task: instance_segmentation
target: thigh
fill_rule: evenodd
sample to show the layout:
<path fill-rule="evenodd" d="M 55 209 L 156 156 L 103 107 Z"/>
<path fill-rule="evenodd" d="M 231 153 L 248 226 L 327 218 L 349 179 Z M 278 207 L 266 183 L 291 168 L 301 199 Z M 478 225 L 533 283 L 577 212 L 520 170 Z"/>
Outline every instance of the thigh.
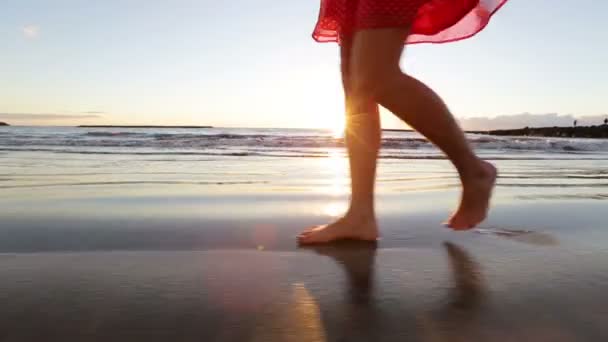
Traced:
<path fill-rule="evenodd" d="M 342 82 L 345 93 L 346 94 L 349 87 L 350 79 L 350 71 L 352 52 L 353 39 L 352 35 L 348 36 L 342 36 L 340 39 L 340 63 Z"/>
<path fill-rule="evenodd" d="M 399 62 L 404 48 L 404 44 L 409 32 L 409 28 L 382 28 L 378 29 L 365 29 L 357 31 L 354 36 L 350 59 L 350 66 L 349 70 L 352 75 L 357 78 L 381 77 L 388 76 L 396 72 L 400 72 Z"/>

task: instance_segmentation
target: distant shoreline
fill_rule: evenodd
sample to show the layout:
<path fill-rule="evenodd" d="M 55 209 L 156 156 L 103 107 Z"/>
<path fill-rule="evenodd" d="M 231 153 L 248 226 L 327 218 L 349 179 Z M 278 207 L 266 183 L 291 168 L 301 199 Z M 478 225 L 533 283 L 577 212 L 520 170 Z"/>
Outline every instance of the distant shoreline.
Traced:
<path fill-rule="evenodd" d="M 382 129 L 383 132 L 416 132 L 415 130 L 411 129 Z M 466 133 L 473 134 L 489 134 L 489 131 L 470 131 L 468 130 L 464 132 Z"/>
<path fill-rule="evenodd" d="M 519 136 L 542 137 L 580 138 L 608 139 L 608 124 L 602 125 L 573 127 L 560 127 L 556 126 L 550 127 L 527 127 L 515 129 L 481 130 L 466 130 L 466 134 L 474 134 L 498 136 Z M 153 125 L 78 125 L 72 127 L 83 128 L 106 128 L 110 129 L 114 128 L 137 129 L 212 129 L 217 127 L 212 126 L 180 125 L 173 126 Z M 382 129 L 383 132 L 416 132 L 411 129 Z M 0 126 L 5 127 L 12 126 L 7 123 L 0 121 Z"/>
<path fill-rule="evenodd" d="M 76 127 L 83 128 L 158 128 L 177 129 L 175 128 L 184 129 L 209 129 L 214 127 L 212 126 L 169 126 L 147 125 L 94 125 L 80 125 Z"/>
<path fill-rule="evenodd" d="M 581 138 L 601 138 L 605 139 L 608 138 L 608 125 L 601 125 L 599 126 L 564 127 L 539 127 L 533 128 L 527 127 L 519 129 L 495 130 L 488 131 L 486 134 L 500 136 L 524 136 L 547 137 Z"/>

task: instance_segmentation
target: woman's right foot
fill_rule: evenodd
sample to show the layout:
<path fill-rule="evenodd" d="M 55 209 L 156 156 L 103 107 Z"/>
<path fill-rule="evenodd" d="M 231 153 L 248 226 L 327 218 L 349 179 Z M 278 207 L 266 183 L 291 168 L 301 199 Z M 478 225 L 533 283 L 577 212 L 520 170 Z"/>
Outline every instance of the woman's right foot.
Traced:
<path fill-rule="evenodd" d="M 447 226 L 455 230 L 467 230 L 473 228 L 483 221 L 487 217 L 490 201 L 497 176 L 497 170 L 492 164 L 481 160 L 481 166 L 478 171 L 468 177 L 463 177 L 462 182 L 463 188 L 461 202 L 458 209 L 450 218 L 447 222 Z"/>
<path fill-rule="evenodd" d="M 312 227 L 301 233 L 298 237 L 298 242 L 303 245 L 318 244 L 322 244 L 329 243 L 340 240 L 349 240 L 376 241 L 378 238 L 378 229 L 376 221 L 374 217 L 357 217 L 356 215 L 349 214 L 330 224 L 320 226 Z"/>

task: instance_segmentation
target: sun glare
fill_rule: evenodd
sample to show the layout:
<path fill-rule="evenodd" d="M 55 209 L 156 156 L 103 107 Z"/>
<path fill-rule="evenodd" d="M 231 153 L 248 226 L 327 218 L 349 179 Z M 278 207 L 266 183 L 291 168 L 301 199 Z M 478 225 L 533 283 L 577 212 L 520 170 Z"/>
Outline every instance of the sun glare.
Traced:
<path fill-rule="evenodd" d="M 329 151 L 328 157 L 324 160 L 326 161 L 325 166 L 328 171 L 329 169 L 331 179 L 329 181 L 329 185 L 326 189 L 327 193 L 331 194 L 333 196 L 339 196 L 345 194 L 347 191 L 349 183 L 348 176 L 348 162 L 343 152 L 335 151 Z"/>
<path fill-rule="evenodd" d="M 335 119 L 330 127 L 332 133 L 335 138 L 340 138 L 344 136 L 345 125 L 345 121 L 343 117 L 341 116 L 340 116 Z"/>

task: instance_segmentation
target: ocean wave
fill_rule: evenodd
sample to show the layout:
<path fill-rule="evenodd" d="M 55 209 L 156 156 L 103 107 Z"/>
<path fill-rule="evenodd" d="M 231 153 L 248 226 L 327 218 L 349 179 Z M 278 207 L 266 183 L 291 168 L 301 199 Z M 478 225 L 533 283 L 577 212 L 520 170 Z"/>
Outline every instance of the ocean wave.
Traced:
<path fill-rule="evenodd" d="M 177 181 L 116 181 L 112 182 L 82 182 L 60 183 L 47 183 L 35 184 L 13 185 L 4 186 L 0 184 L 0 189 L 29 188 L 55 187 L 76 186 L 98 186 L 102 185 L 106 186 L 119 185 L 121 186 L 126 185 L 147 185 L 151 184 L 158 185 L 244 185 L 263 184 L 267 184 L 269 181 L 236 181 L 214 182 Z"/>
<path fill-rule="evenodd" d="M 579 200 L 583 200 L 587 201 L 592 200 L 608 200 L 608 194 L 602 193 L 586 193 L 578 194 L 542 194 L 522 195 L 516 196 L 517 199 L 526 200 Z"/>
<path fill-rule="evenodd" d="M 345 148 L 345 139 L 326 134 L 291 134 L 286 129 L 282 132 L 253 132 L 245 134 L 217 131 L 199 132 L 195 131 L 185 132 L 163 132 L 158 130 L 140 131 L 90 131 L 84 132 L 76 130 L 57 133 L 50 131 L 39 133 L 27 131 L 0 135 L 0 148 L 20 147 L 24 150 L 31 148 L 53 148 L 53 151 L 63 149 L 71 153 L 75 149 L 81 154 L 91 150 L 95 153 L 124 153 L 120 149 L 128 148 L 132 152 L 148 153 L 147 149 L 159 153 L 189 153 L 194 154 L 213 153 L 223 155 L 243 156 L 263 154 L 290 155 L 316 156 L 323 155 L 328 149 Z M 477 150 L 493 153 L 519 153 L 526 152 L 539 153 L 544 152 L 569 154 L 608 153 L 608 140 L 592 139 L 546 138 L 522 137 L 498 137 L 482 135 L 469 135 L 471 143 Z M 425 154 L 434 154 L 439 151 L 429 142 L 417 134 L 408 132 L 401 134 L 386 134 L 381 143 L 384 150 L 389 150 L 390 154 L 383 158 L 403 158 L 404 153 L 394 151 L 414 151 Z"/>
<path fill-rule="evenodd" d="M 145 133 L 129 132 L 88 132 L 83 134 L 83 136 L 94 137 L 112 137 L 117 138 L 132 137 L 141 136 L 145 137 L 145 136 L 149 135 Z"/>
<path fill-rule="evenodd" d="M 0 152 L 44 152 L 62 154 L 101 155 L 149 156 L 163 156 L 177 158 L 190 156 L 197 157 L 254 157 L 277 158 L 326 158 L 334 156 L 334 152 L 315 152 L 307 153 L 297 152 L 291 153 L 287 151 L 280 152 L 271 150 L 265 151 L 177 151 L 164 150 L 162 151 L 110 150 L 106 149 L 102 150 L 70 149 L 44 148 L 12 148 L 0 147 Z M 490 160 L 572 160 L 573 158 L 567 155 L 551 154 L 545 155 L 486 153 L 483 158 Z M 379 159 L 410 160 L 443 160 L 448 159 L 442 154 L 433 152 L 432 154 L 411 154 L 406 150 L 397 154 L 389 153 L 380 153 Z M 606 160 L 606 156 L 588 155 L 584 155 L 576 154 L 576 160 Z"/>

